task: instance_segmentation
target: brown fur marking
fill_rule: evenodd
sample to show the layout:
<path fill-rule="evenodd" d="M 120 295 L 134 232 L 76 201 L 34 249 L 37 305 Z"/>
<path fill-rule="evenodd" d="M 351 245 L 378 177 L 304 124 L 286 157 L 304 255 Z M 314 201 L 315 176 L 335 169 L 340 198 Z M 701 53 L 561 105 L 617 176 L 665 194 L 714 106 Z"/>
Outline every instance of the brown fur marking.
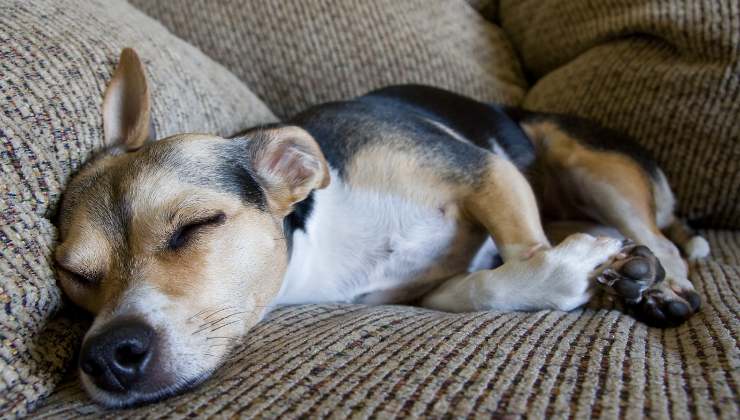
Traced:
<path fill-rule="evenodd" d="M 525 124 L 524 128 L 537 147 L 538 168 L 542 173 L 537 183 L 544 186 L 544 190 L 555 191 L 555 199 L 545 191 L 544 203 L 546 213 L 553 214 L 553 209 L 564 218 L 581 215 L 584 209 L 599 211 L 599 203 L 592 202 L 594 195 L 590 184 L 601 183 L 615 189 L 622 199 L 628 202 L 633 212 L 656 234 L 660 233 L 656 223 L 653 195 L 653 186 L 649 176 L 635 161 L 620 153 L 598 150 L 589 147 L 562 131 L 552 121 Z M 614 224 L 615 220 L 602 212 L 597 216 L 602 216 L 610 220 L 597 220 L 603 223 Z M 578 208 L 573 209 L 573 202 Z"/>
<path fill-rule="evenodd" d="M 465 199 L 465 208 L 474 218 L 484 225 L 492 235 L 505 261 L 509 258 L 528 258 L 533 250 L 549 247 L 549 243 L 543 230 L 534 193 L 526 179 L 512 163 L 493 154 L 488 169 L 480 188 Z"/>

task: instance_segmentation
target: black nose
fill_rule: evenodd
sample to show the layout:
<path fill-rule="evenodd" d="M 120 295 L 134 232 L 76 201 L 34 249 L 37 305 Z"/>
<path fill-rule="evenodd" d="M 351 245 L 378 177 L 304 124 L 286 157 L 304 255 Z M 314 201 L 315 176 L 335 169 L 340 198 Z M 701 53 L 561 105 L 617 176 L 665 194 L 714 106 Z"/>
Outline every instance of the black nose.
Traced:
<path fill-rule="evenodd" d="M 154 330 L 148 325 L 140 320 L 128 318 L 114 321 L 105 326 L 101 331 L 86 340 L 82 347 L 80 359 L 80 367 L 94 382 L 101 389 L 112 392 L 124 392 L 133 388 L 144 376 L 152 358 L 155 335 Z"/>

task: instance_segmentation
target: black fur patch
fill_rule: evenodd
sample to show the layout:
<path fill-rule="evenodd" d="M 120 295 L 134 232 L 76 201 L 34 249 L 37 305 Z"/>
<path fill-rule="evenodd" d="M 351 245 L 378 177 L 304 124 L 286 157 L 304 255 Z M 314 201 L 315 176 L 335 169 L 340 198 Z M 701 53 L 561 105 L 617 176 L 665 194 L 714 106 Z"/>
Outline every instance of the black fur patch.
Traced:
<path fill-rule="evenodd" d="M 422 163 L 434 168 L 442 178 L 459 183 L 475 184 L 480 181 L 486 168 L 488 158 L 498 145 L 519 168 L 524 169 L 534 160 L 534 147 L 519 126 L 499 107 L 489 105 L 440 89 L 418 85 L 390 86 L 350 101 L 327 103 L 313 107 L 297 115 L 286 123 L 303 127 L 316 139 L 331 167 L 344 177 L 347 165 L 357 153 L 367 147 L 378 146 L 401 152 L 408 151 L 417 155 Z M 456 132 L 467 141 L 460 141 L 437 124 Z"/>
<path fill-rule="evenodd" d="M 294 205 L 293 211 L 284 218 L 283 223 L 284 233 L 289 253 L 289 255 L 292 249 L 292 243 L 293 235 L 296 230 L 300 230 L 305 232 L 306 227 L 306 223 L 313 210 L 314 202 L 314 192 L 311 192 L 304 200 L 299 202 Z"/>
<path fill-rule="evenodd" d="M 292 212 L 285 218 L 286 234 L 294 232 L 296 230 L 305 230 L 306 222 L 311 214 L 314 206 L 314 192 L 312 191 L 304 200 L 295 204 Z"/>
<path fill-rule="evenodd" d="M 393 86 L 370 92 L 367 97 L 376 97 L 394 99 L 397 107 L 423 115 L 428 118 L 437 121 L 461 134 L 475 145 L 493 152 L 494 143 L 499 145 L 506 153 L 514 164 L 521 169 L 528 167 L 534 160 L 534 147 L 519 125 L 506 113 L 504 108 L 498 105 L 485 103 L 441 89 L 428 86 L 410 85 Z"/>
<path fill-rule="evenodd" d="M 234 159 L 226 159 L 222 165 L 221 169 L 217 171 L 218 175 L 214 182 L 220 188 L 228 192 L 239 195 L 243 202 L 252 204 L 262 210 L 266 210 L 266 200 L 265 193 L 261 186 L 254 177 L 250 168 L 244 160 Z"/>
<path fill-rule="evenodd" d="M 253 205 L 262 210 L 266 209 L 267 204 L 265 192 L 254 174 L 249 159 L 250 153 L 249 151 L 248 138 L 236 138 L 227 146 L 223 150 L 219 150 L 219 166 L 215 171 L 214 179 L 204 181 L 215 187 L 233 194 L 240 196 L 243 202 Z"/>

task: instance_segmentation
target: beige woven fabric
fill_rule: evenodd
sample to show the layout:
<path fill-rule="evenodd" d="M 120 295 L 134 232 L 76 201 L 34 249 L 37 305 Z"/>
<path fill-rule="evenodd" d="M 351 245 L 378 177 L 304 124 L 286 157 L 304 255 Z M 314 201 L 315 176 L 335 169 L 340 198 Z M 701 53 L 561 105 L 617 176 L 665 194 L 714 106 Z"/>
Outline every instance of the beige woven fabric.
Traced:
<path fill-rule="evenodd" d="M 40 397 L 49 393 L 61 376 L 61 368 L 71 359 L 84 325 L 54 316 L 60 306 L 60 296 L 49 261 L 56 231 L 49 220 L 66 179 L 102 143 L 101 107 L 103 90 L 113 70 L 122 47 L 135 47 L 145 63 L 154 95 L 153 114 L 157 131 L 162 136 L 184 131 L 230 133 L 275 117 L 232 75 L 192 47 L 168 34 L 163 27 L 130 6 L 117 1 L 91 2 L 84 0 L 14 1 L 0 0 L 0 140 L 2 144 L 0 196 L 0 304 L 0 416 L 22 413 Z"/>
<path fill-rule="evenodd" d="M 524 102 L 525 106 L 537 110 L 570 113 L 592 118 L 634 136 L 653 153 L 665 171 L 678 196 L 680 212 L 704 226 L 740 227 L 740 63 L 740 3 L 736 0 L 550 0 L 502 0 L 499 13 L 502 24 L 522 56 L 526 68 L 537 80 Z"/>
<path fill-rule="evenodd" d="M 692 278 L 705 301 L 701 312 L 680 328 L 664 330 L 648 328 L 615 310 L 580 310 L 571 312 L 449 314 L 402 306 L 310 305 L 281 309 L 254 329 L 226 367 L 195 391 L 144 408 L 104 413 L 89 401 L 75 380 L 64 386 L 35 414 L 52 417 L 145 418 L 197 416 L 290 418 L 328 416 L 332 418 L 410 416 L 469 416 L 478 417 L 587 418 L 736 418 L 739 409 L 740 353 L 737 341 L 740 335 L 738 290 L 740 286 L 740 232 L 714 231 L 707 234 L 715 253 L 712 259 L 692 265 Z"/>
<path fill-rule="evenodd" d="M 174 33 L 195 45 L 231 70 L 259 94 L 276 114 L 283 118 L 317 103 L 348 98 L 385 85 L 409 82 L 425 83 L 447 88 L 481 99 L 515 103 L 521 100 L 526 86 L 514 52 L 500 28 L 487 21 L 464 0 L 345 0 L 341 1 L 327 0 L 225 0 L 214 2 L 207 0 L 178 1 L 174 0 L 135 0 L 131 2 L 162 22 Z M 485 7 L 485 2 L 477 1 L 478 6 Z"/>
<path fill-rule="evenodd" d="M 195 415 L 336 416 L 442 415 L 584 417 L 734 417 L 738 411 L 740 371 L 738 281 L 740 277 L 740 232 L 710 231 L 713 259 L 693 265 L 692 278 L 704 300 L 704 310 L 683 327 L 664 331 L 647 328 L 616 311 L 590 309 L 573 312 L 447 314 L 400 306 L 310 305 L 281 309 L 257 327 L 223 370 L 197 390 L 144 408 L 104 413 L 87 399 L 76 381 L 69 382 L 43 401 L 34 414 L 51 417 L 182 417 Z M 101 94 L 122 46 L 134 46 L 143 58 L 153 87 L 155 125 L 160 136 L 183 131 L 231 132 L 274 118 L 236 78 L 194 49 L 167 33 L 160 25 L 118 1 L 52 0 L 20 1 L 0 0 L 0 177 L 0 239 L 0 416 L 23 414 L 54 389 L 85 325 L 56 314 L 61 302 L 48 261 L 56 230 L 48 220 L 67 176 L 101 143 Z M 172 15 L 167 25 L 184 32 L 261 91 L 284 115 L 313 102 L 353 95 L 379 84 L 414 80 L 438 84 L 481 98 L 513 102 L 521 98 L 524 85 L 513 54 L 500 30 L 478 18 L 463 1 L 346 2 L 330 8 L 322 1 L 258 2 L 239 8 L 236 2 L 202 3 L 169 1 L 146 6 Z M 495 7 L 495 2 L 471 1 L 479 7 Z M 214 17 L 221 25 L 204 25 L 202 19 Z M 717 188 L 726 192 L 726 179 L 718 177 Z M 701 79 L 716 96 L 712 79 Z M 726 115 L 723 110 L 715 119 L 722 125 Z M 566 105 L 575 100 L 561 90 Z M 594 82 L 595 89 L 615 87 Z M 244 36 L 242 24 L 254 29 Z"/>

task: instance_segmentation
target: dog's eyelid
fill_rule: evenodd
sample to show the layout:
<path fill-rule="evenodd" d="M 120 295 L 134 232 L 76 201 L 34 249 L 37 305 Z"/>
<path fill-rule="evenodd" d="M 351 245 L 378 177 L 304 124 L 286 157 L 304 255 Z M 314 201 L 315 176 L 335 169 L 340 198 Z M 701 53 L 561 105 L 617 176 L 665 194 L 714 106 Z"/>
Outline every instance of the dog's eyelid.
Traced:
<path fill-rule="evenodd" d="M 82 273 L 78 271 L 72 270 L 68 268 L 58 264 L 59 269 L 71 277 L 76 281 L 81 284 L 88 285 L 94 285 L 99 283 L 101 276 L 93 273 Z"/>
<path fill-rule="evenodd" d="M 174 233 L 170 237 L 167 246 L 170 250 L 175 250 L 181 248 L 187 244 L 192 234 L 201 228 L 220 225 L 225 222 L 226 216 L 224 212 L 220 211 L 206 217 L 200 218 L 183 223 L 175 229 Z"/>
<path fill-rule="evenodd" d="M 226 217 L 224 212 L 220 211 L 203 217 L 197 217 L 186 221 L 180 224 L 177 229 L 181 229 L 191 227 L 201 226 L 212 225 L 220 224 L 224 222 Z"/>
<path fill-rule="evenodd" d="M 169 218 L 171 223 L 178 229 L 191 225 L 207 223 L 211 219 L 222 217 L 226 217 L 223 211 L 199 209 L 195 210 L 189 210 L 179 209 L 173 212 Z"/>

